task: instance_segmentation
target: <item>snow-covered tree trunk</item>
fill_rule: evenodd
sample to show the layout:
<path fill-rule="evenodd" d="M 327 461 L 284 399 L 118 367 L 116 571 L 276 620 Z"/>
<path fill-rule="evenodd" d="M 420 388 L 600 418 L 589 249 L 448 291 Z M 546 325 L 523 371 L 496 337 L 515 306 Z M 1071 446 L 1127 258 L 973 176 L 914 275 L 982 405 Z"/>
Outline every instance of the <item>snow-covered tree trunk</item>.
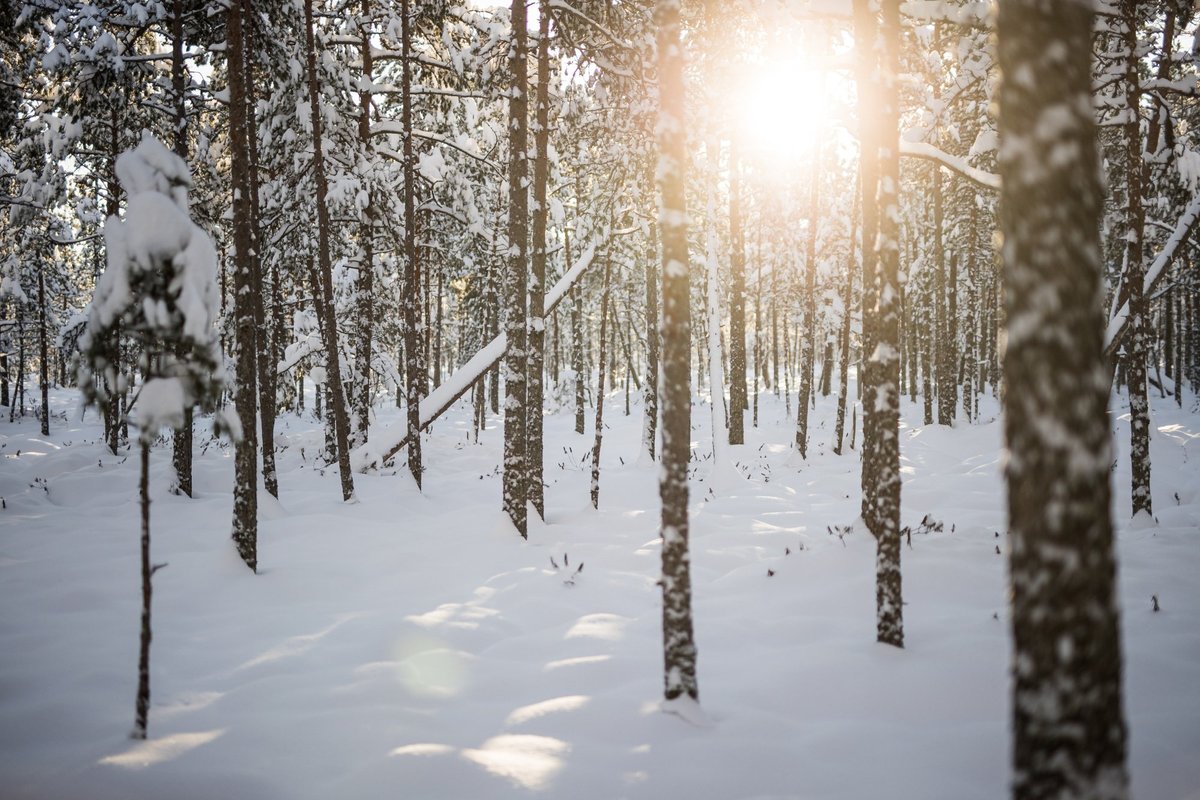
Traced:
<path fill-rule="evenodd" d="M 642 441 L 642 449 L 653 460 L 656 455 L 656 442 L 658 430 L 659 339 L 658 270 L 655 263 L 657 255 L 657 226 L 652 222 L 649 227 L 646 249 L 645 284 L 645 325 L 647 345 L 645 378 L 643 383 L 644 399 L 644 415 Z"/>
<path fill-rule="evenodd" d="M 364 188 L 366 192 L 366 203 L 362 209 L 359 227 L 359 266 L 355 285 L 356 311 L 355 370 L 353 408 L 353 442 L 356 447 L 365 444 L 368 439 L 371 405 L 371 391 L 373 340 L 375 335 L 374 278 L 375 251 L 374 246 L 375 209 L 373 187 L 369 182 Z M 371 49 L 371 34 L 370 23 L 372 16 L 370 0 L 361 0 L 360 35 L 360 56 L 364 86 L 359 89 L 359 111 L 358 130 L 362 157 L 367 167 L 372 168 L 371 130 L 372 90 L 374 76 Z"/>
<path fill-rule="evenodd" d="M 511 0 L 511 42 L 509 58 L 512 83 L 509 98 L 509 195 L 506 310 L 505 329 L 508 347 L 503 367 L 505 389 L 504 420 L 503 508 L 522 538 L 527 538 L 527 507 L 529 496 L 527 452 L 527 373 L 528 363 L 527 340 L 528 322 L 527 295 L 528 243 L 528 164 L 527 160 L 528 132 L 527 20 L 525 0 Z"/>
<path fill-rule="evenodd" d="M 608 338 L 608 322 L 610 310 L 611 259 L 606 253 L 601 292 L 600 317 L 598 340 L 598 378 L 595 408 L 594 444 L 591 454 L 591 469 L 590 500 L 594 509 L 598 509 L 598 504 L 600 485 L 600 461 L 604 426 L 603 415 L 606 386 L 605 382 L 606 366 L 610 363 L 612 356 Z"/>
<path fill-rule="evenodd" d="M 797 412 L 796 444 L 802 458 L 807 458 L 809 409 L 813 393 L 813 381 L 816 334 L 816 303 L 815 299 L 816 245 L 820 172 L 820 145 L 814 143 L 812 157 L 813 161 L 810 175 L 808 221 L 805 249 L 805 272 L 802 305 L 802 333 L 801 370 Z"/>
<path fill-rule="evenodd" d="M 420 327 L 421 281 L 422 268 L 417 241 L 417 217 L 415 199 L 415 165 L 413 147 L 412 102 L 411 94 L 412 74 L 412 58 L 411 1 L 403 0 L 401 7 L 402 22 L 401 27 L 402 51 L 401 102 L 402 153 L 404 184 L 403 194 L 405 271 L 402 305 L 402 322 L 404 334 L 406 420 L 408 439 L 408 469 L 418 488 L 422 486 L 423 462 L 421 443 L 420 400 L 425 392 L 426 382 Z"/>
<path fill-rule="evenodd" d="M 861 201 L 861 194 L 855 186 L 848 239 L 848 251 L 842 296 L 843 314 L 839 336 L 840 362 L 836 425 L 833 452 L 839 455 L 843 453 L 843 446 L 848 388 L 848 374 L 851 352 L 850 345 L 853 299 L 853 280 L 855 269 L 855 236 Z"/>
<path fill-rule="evenodd" d="M 862 267 L 861 307 L 862 311 L 862 345 L 858 384 L 864 413 L 861 482 L 861 516 L 869 529 L 874 531 L 872 499 L 878 472 L 878 455 L 873 430 L 876 389 L 879 380 L 869 357 L 876 347 L 877 261 L 878 210 L 877 197 L 879 182 L 877 110 L 881 101 L 878 85 L 878 58 L 875 47 L 878 36 L 878 22 L 870 0 L 854 0 L 853 7 L 856 64 L 857 104 L 859 111 L 859 176 L 862 199 L 861 251 Z"/>
<path fill-rule="evenodd" d="M 998 20 L 998 55 L 1003 77 L 999 96 L 1001 215 L 1008 340 L 1003 364 L 1007 386 L 1005 408 L 1013 645 L 1013 798 L 1127 799 L 1126 738 L 1121 685 L 1121 653 L 1110 504 L 1110 446 L 1106 411 L 1109 379 L 1103 355 L 1100 226 L 1103 197 L 1090 92 L 1093 9 L 1089 3 L 1000 0 Z"/>
<path fill-rule="evenodd" d="M 871 414 L 875 417 L 874 428 L 877 468 L 870 485 L 877 550 L 876 573 L 877 637 L 881 643 L 903 647 L 903 624 L 900 562 L 901 536 L 900 532 L 901 488 L 899 449 L 899 179 L 899 82 L 901 33 L 900 0 L 883 0 L 880 34 L 880 107 L 878 212 L 879 216 L 878 257 L 879 292 L 877 302 L 877 342 L 869 358 L 878 377 Z"/>
<path fill-rule="evenodd" d="M 729 394 L 729 444 L 740 445 L 745 441 L 745 429 L 744 413 L 747 407 L 745 298 L 746 290 L 745 263 L 745 247 L 741 203 L 737 142 L 736 138 L 731 142 L 729 172 L 730 277 Z"/>
<path fill-rule="evenodd" d="M 184 56 L 184 5 L 183 0 L 172 0 L 170 21 L 171 27 L 172 48 L 171 71 L 172 99 L 174 106 L 174 153 L 186 161 L 188 154 L 186 103 L 185 93 L 186 87 Z M 191 498 L 192 490 L 193 410 L 189 409 L 185 412 L 183 424 L 173 433 L 173 466 L 175 471 L 176 491 Z"/>
<path fill-rule="evenodd" d="M 690 329 L 687 217 L 685 195 L 687 162 L 683 72 L 684 61 L 680 32 L 680 0 L 658 0 L 655 6 L 660 108 L 656 134 L 659 148 L 658 183 L 661 195 L 659 213 L 663 260 L 662 379 L 660 398 L 662 421 L 662 468 L 660 472 L 660 493 L 662 504 L 662 569 L 664 660 L 664 694 L 667 701 L 683 696 L 698 699 L 695 647 L 691 605 L 690 559 L 688 549 L 688 465 L 690 458 L 690 425 L 691 393 L 689 381 Z"/>
<path fill-rule="evenodd" d="M 535 153 L 533 169 L 533 211 L 530 249 L 532 271 L 529 287 L 529 316 L 531 323 L 528 342 L 527 437 L 527 473 L 529 500 L 539 517 L 545 517 L 543 470 L 544 466 L 543 419 L 544 407 L 545 318 L 544 303 L 547 256 L 547 186 L 549 178 L 549 69 L 550 19 L 551 13 L 548 0 L 539 0 L 539 32 L 537 46 L 537 82 L 535 102 L 535 128 L 534 133 Z"/>
<path fill-rule="evenodd" d="M 1150 443 L 1150 421 L 1147 391 L 1148 325 L 1149 304 L 1144 292 L 1145 270 L 1143 243 L 1145 220 L 1143 174 L 1143 146 L 1138 105 L 1140 100 L 1137 21 L 1139 3 L 1135 0 L 1122 0 L 1120 7 L 1121 23 L 1124 27 L 1123 46 L 1127 54 L 1125 61 L 1125 122 L 1123 126 L 1125 141 L 1127 214 L 1125 240 L 1125 283 L 1128 289 L 1130 335 L 1127 342 L 1125 363 L 1130 409 L 1131 463 L 1132 481 L 1132 514 L 1152 514 Z"/>
<path fill-rule="evenodd" d="M 312 7 L 315 0 L 304 0 L 307 73 L 307 92 L 313 141 L 313 175 L 316 192 L 315 201 L 317 213 L 318 243 L 317 252 L 319 285 L 313 287 L 324 299 L 319 311 L 326 359 L 327 382 L 335 440 L 336 457 L 338 462 L 343 500 L 348 501 L 354 497 L 353 479 L 349 461 L 349 424 L 341 365 L 341 360 L 332 283 L 332 268 L 330 251 L 331 223 L 328 204 L 328 182 L 325 169 L 322 121 L 316 51 L 315 26 Z"/>
<path fill-rule="evenodd" d="M 234 326 L 236 341 L 236 384 L 234 403 L 241 425 L 242 437 L 236 446 L 232 537 L 243 560 L 252 570 L 257 571 L 257 403 L 256 334 L 252 292 L 260 290 L 253 282 L 251 200 L 249 182 L 249 162 L 246 90 L 249 60 L 244 52 L 243 17 L 243 0 L 233 0 L 229 8 L 227 21 L 230 140 L 235 144 L 231 149 L 231 179 L 233 195 L 234 273 Z"/>

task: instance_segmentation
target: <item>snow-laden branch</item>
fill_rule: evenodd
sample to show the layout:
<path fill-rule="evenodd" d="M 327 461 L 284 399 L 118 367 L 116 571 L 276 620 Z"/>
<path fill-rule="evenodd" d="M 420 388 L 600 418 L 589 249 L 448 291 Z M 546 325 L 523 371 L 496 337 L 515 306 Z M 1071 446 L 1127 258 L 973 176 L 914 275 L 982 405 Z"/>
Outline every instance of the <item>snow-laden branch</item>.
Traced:
<path fill-rule="evenodd" d="M 1148 297 L 1166 272 L 1169 265 L 1176 256 L 1200 219 L 1200 194 L 1197 194 L 1188 204 L 1162 249 L 1146 271 L 1143 284 L 1143 294 Z M 1126 287 L 1122 287 L 1120 302 L 1119 308 L 1110 318 L 1105 335 L 1105 353 L 1110 357 L 1120 343 L 1127 329 L 1129 306 Z"/>
<path fill-rule="evenodd" d="M 501 333 L 419 402 L 420 429 L 424 430 L 456 402 L 490 369 L 500 361 L 507 351 L 507 334 Z M 350 455 L 352 467 L 357 471 L 364 472 L 377 467 L 405 447 L 409 441 L 406 423 L 401 422 L 373 434 L 368 442 L 352 451 Z M 576 262 L 545 296 L 545 319 L 549 316 L 593 260 L 597 244 L 594 240 L 579 257 Z"/>
<path fill-rule="evenodd" d="M 935 162 L 959 174 L 983 188 L 995 191 L 999 191 L 1001 187 L 1001 180 L 999 175 L 972 167 L 963 159 L 945 152 L 931 144 L 920 142 L 911 142 L 900 140 L 900 155 L 918 158 Z"/>

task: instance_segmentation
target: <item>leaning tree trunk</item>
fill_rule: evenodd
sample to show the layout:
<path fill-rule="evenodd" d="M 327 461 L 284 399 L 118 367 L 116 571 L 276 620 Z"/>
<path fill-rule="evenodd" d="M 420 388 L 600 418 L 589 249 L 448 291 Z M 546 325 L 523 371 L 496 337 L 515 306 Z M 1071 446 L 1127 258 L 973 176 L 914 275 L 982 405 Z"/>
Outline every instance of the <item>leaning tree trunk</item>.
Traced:
<path fill-rule="evenodd" d="M 662 572 L 664 656 L 664 694 L 667 701 L 686 696 L 697 700 L 696 651 L 693 632 L 688 544 L 688 464 L 690 456 L 690 420 L 691 400 L 689 380 L 690 333 L 688 248 L 685 195 L 686 145 L 682 45 L 680 35 L 680 0 L 657 0 L 656 10 L 660 115 L 658 124 L 659 164 L 657 171 L 661 200 L 659 225 L 662 241 L 663 287 L 661 412 L 663 433 L 660 490 L 662 506 Z"/>
<path fill-rule="evenodd" d="M 354 497 L 353 479 L 349 461 L 349 422 L 341 371 L 340 355 L 332 281 L 332 269 L 330 253 L 331 223 L 327 201 L 328 185 L 324 163 L 322 125 L 312 0 L 305 0 L 305 28 L 308 77 L 308 95 L 313 143 L 313 160 L 312 165 L 316 195 L 315 199 L 318 219 L 318 245 L 319 289 L 324 301 L 320 317 L 326 356 L 327 384 L 334 426 L 336 453 L 340 475 L 343 500 L 348 501 Z"/>
<path fill-rule="evenodd" d="M 528 135 L 527 20 L 525 0 L 512 0 L 511 9 L 512 42 L 509 60 L 512 84 L 509 105 L 509 201 L 506 316 L 505 326 L 508 348 L 504 364 L 505 393 L 503 487 L 503 508 L 522 538 L 527 538 L 527 507 L 529 496 L 527 453 L 528 402 L 527 397 L 527 334 L 528 190 L 527 181 L 528 165 L 526 153 Z"/>
<path fill-rule="evenodd" d="M 235 144 L 231 149 L 231 166 L 233 197 L 234 271 L 234 322 L 237 358 L 235 376 L 237 382 L 234 403 L 241 424 L 242 436 L 235 446 L 234 515 L 232 536 L 243 561 L 253 570 L 257 569 L 257 462 L 256 339 L 253 292 L 260 290 L 253 282 L 251 198 L 250 188 L 246 90 L 248 73 L 242 28 L 245 0 L 235 0 L 230 5 L 227 22 L 230 138 Z"/>
<path fill-rule="evenodd" d="M 1042 0 L 1000 0 L 998 22 L 998 56 L 1004 79 L 999 94 L 1000 171 L 1002 178 L 1001 212 L 1008 337 L 1004 359 L 1008 497 L 1013 646 L 1013 798 L 1127 798 L 1126 733 L 1122 704 L 1121 653 L 1110 504 L 1110 450 L 1106 408 L 1109 380 L 1103 352 L 1100 224 L 1103 200 L 1091 98 L 1093 7 L 1083 3 L 1047 3 Z"/>

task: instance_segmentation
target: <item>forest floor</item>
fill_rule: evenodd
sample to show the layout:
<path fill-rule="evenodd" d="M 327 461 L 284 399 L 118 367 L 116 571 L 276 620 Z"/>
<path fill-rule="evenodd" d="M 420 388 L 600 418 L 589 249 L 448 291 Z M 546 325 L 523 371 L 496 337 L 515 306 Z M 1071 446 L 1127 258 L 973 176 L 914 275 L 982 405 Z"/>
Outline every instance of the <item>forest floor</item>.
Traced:
<path fill-rule="evenodd" d="M 0 426 L 0 796 L 8 800 L 419 798 L 870 798 L 996 800 L 1008 797 L 1008 624 L 1000 420 L 990 398 L 979 423 L 922 427 L 920 405 L 905 403 L 902 422 L 903 522 L 916 530 L 903 550 L 906 648 L 898 650 L 874 643 L 874 544 L 860 526 L 840 535 L 827 527 L 854 523 L 859 505 L 858 455 L 831 453 L 833 398 L 819 398 L 808 463 L 790 449 L 795 412 L 769 393 L 760 394 L 760 424 L 733 456 L 743 477 L 708 483 L 709 407 L 694 407 L 695 468 L 692 486 L 692 571 L 702 717 L 688 720 L 662 712 L 657 467 L 639 456 L 640 406 L 625 417 L 621 393 L 609 395 L 599 512 L 588 501 L 590 433 L 576 436 L 568 410 L 546 417 L 547 518 L 522 542 L 500 513 L 500 424 L 494 417 L 476 445 L 465 408 L 453 410 L 426 438 L 424 494 L 396 467 L 356 479 L 357 504 L 341 504 L 336 471 L 313 466 L 322 433 L 311 416 L 280 419 L 280 499 L 261 508 L 258 576 L 240 564 L 230 540 L 232 451 L 214 441 L 198 448 L 194 500 L 170 495 L 170 448 L 164 444 L 152 453 L 153 560 L 169 565 L 154 577 L 150 740 L 132 741 L 140 597 L 136 457 L 105 452 L 94 411 L 81 420 L 74 391 L 53 396 L 52 436 L 43 440 L 32 417 Z M 1128 414 L 1117 404 L 1112 415 L 1118 454 L 1113 479 L 1134 796 L 1164 800 L 1200 799 L 1200 417 L 1155 398 L 1152 452 L 1156 524 L 1129 524 Z M 945 528 L 925 534 L 916 528 L 927 513 Z M 395 409 L 382 408 L 380 425 L 400 421 Z"/>

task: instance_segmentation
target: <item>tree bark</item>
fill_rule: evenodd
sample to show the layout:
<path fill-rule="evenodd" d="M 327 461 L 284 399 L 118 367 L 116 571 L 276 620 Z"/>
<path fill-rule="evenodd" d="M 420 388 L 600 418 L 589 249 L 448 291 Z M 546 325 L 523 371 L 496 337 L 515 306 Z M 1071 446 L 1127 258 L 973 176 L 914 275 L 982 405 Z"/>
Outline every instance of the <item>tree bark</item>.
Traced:
<path fill-rule="evenodd" d="M 527 538 L 527 506 L 529 498 L 529 483 L 527 453 L 528 388 L 527 373 L 528 366 L 527 335 L 528 324 L 527 293 L 528 242 L 527 132 L 528 100 L 526 10 L 525 0 L 511 0 L 512 41 L 509 57 L 512 84 L 509 103 L 509 200 L 506 319 L 505 325 L 508 349 L 504 364 L 505 395 L 503 485 L 503 508 L 522 538 Z"/>
<path fill-rule="evenodd" d="M 1100 224 L 1103 202 L 1091 98 L 1093 9 L 1089 4 L 1000 0 L 998 20 L 998 56 L 1004 79 L 999 93 L 1001 201 L 1008 339 L 1004 359 L 1008 498 L 1013 647 L 1013 798 L 1127 798 L 1126 737 L 1122 698 L 1119 617 L 1116 603 L 1107 406 L 1109 378 L 1103 354 Z"/>
<path fill-rule="evenodd" d="M 327 383 L 336 439 L 335 443 L 343 500 L 348 501 L 354 497 L 353 479 L 349 461 L 349 423 L 341 370 L 341 362 L 332 281 L 332 269 L 330 251 L 331 224 L 327 200 L 328 186 L 324 162 L 322 124 L 313 14 L 313 0 L 304 0 L 305 28 L 308 77 L 308 95 L 313 143 L 313 166 L 318 224 L 318 262 L 320 285 L 319 290 L 324 300 L 322 312 L 320 316 L 326 355 Z"/>
<path fill-rule="evenodd" d="M 603 276 L 600 313 L 598 359 L 598 383 L 597 387 L 594 441 L 592 452 L 592 460 L 590 498 L 593 508 L 598 509 L 601 449 L 603 436 L 603 415 L 605 392 L 605 367 L 611 357 L 607 341 L 610 294 L 611 258 L 605 257 L 605 267 Z"/>
<path fill-rule="evenodd" d="M 539 33 L 537 47 L 537 84 L 535 100 L 535 113 L 533 183 L 533 211 L 530 249 L 532 271 L 528 294 L 530 326 L 528 343 L 527 434 L 527 475 L 529 499 L 539 517 L 545 518 L 544 489 L 544 452 L 543 429 L 545 345 L 545 316 L 544 303 L 547 254 L 547 189 L 549 174 L 549 51 L 551 11 L 548 0 L 539 0 Z"/>
<path fill-rule="evenodd" d="M 687 471 L 690 454 L 690 415 L 691 397 L 689 379 L 690 328 L 687 224 L 685 194 L 687 164 L 682 50 L 679 0 L 658 0 L 655 7 L 660 106 L 658 127 L 659 161 L 657 172 L 661 200 L 659 222 L 662 240 L 663 273 L 662 374 L 661 402 L 663 435 L 660 492 L 662 504 L 662 572 L 664 655 L 664 696 L 668 701 L 684 696 L 697 700 L 696 651 L 693 632 L 688 541 L 688 494 Z"/>
<path fill-rule="evenodd" d="M 747 406 L 746 366 L 745 280 L 745 248 L 741 204 L 738 154 L 735 136 L 730 148 L 729 208 L 730 242 L 730 319 L 729 352 L 730 371 L 729 380 L 729 444 L 740 445 L 745 441 L 744 412 Z"/>
<path fill-rule="evenodd" d="M 423 343 L 420 333 L 421 279 L 422 267 L 416 241 L 417 221 L 415 203 L 415 166 L 413 148 L 411 87 L 412 79 L 411 0 L 403 0 L 401 7 L 402 19 L 402 56 L 401 121 L 403 142 L 404 206 L 404 233 L 405 271 L 403 306 L 403 319 L 406 379 L 406 418 L 408 429 L 408 469 L 418 488 L 422 487 L 423 465 L 419 404 L 427 386 L 423 360 Z"/>
<path fill-rule="evenodd" d="M 235 408 L 241 424 L 242 436 L 235 447 L 234 513 L 232 536 L 242 559 L 253 571 L 257 571 L 257 390 L 256 337 L 253 292 L 258 290 L 253 281 L 252 245 L 253 229 L 250 186 L 246 91 L 248 57 L 243 51 L 245 38 L 242 29 L 245 0 L 233 0 L 230 5 L 227 24 L 230 140 L 236 144 L 231 149 L 231 167 L 233 198 L 234 268 L 234 322 L 236 345 L 236 377 Z"/>

